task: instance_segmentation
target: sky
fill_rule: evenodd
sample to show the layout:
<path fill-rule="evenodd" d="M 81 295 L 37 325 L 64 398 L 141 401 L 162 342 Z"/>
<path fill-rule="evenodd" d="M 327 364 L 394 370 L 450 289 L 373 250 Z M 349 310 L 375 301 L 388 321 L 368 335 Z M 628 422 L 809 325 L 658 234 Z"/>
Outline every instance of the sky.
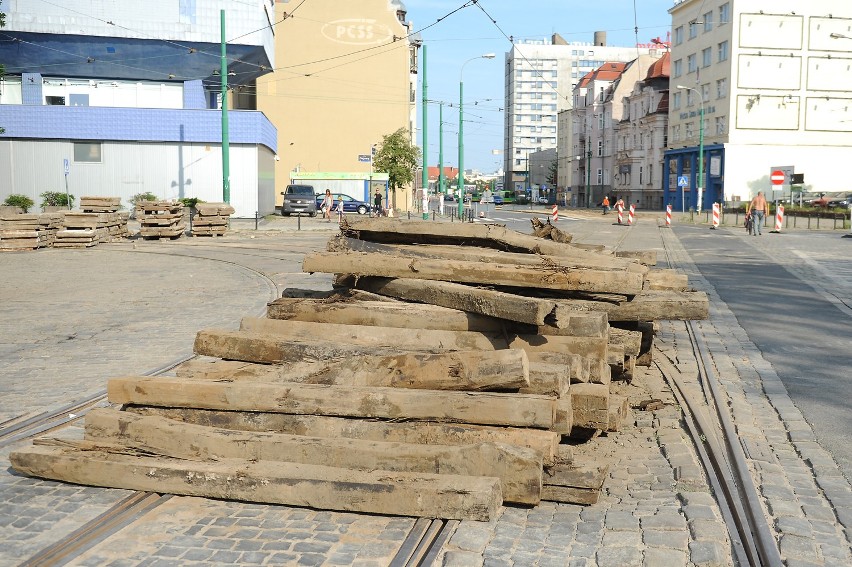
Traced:
<path fill-rule="evenodd" d="M 503 166 L 503 120 L 505 56 L 512 46 L 509 38 L 549 40 L 554 32 L 569 42 L 592 42 L 595 31 L 607 31 L 607 44 L 613 46 L 632 46 L 638 43 L 649 43 L 651 38 L 665 37 L 670 28 L 671 18 L 667 11 L 674 5 L 673 0 L 606 0 L 592 1 L 562 0 L 467 0 L 402 0 L 407 10 L 407 19 L 420 34 L 427 48 L 427 97 L 432 102 L 428 109 L 428 164 L 437 166 L 439 151 L 439 101 L 443 101 L 443 149 L 445 166 L 458 167 L 458 104 L 461 67 L 464 63 L 464 168 L 490 173 Z M 416 144 L 422 146 L 421 88 L 422 90 L 422 65 L 418 77 L 418 116 Z M 469 59 L 493 52 L 495 59 L 478 59 L 465 64 Z"/>

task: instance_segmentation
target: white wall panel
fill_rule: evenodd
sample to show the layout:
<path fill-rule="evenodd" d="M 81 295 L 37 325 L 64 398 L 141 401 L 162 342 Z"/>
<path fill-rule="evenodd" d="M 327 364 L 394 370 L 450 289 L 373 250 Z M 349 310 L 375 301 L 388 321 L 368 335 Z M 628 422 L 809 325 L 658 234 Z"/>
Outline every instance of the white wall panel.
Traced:
<path fill-rule="evenodd" d="M 799 90 L 801 83 L 802 61 L 800 57 L 795 57 L 772 55 L 749 55 L 743 54 L 738 57 L 738 88 L 745 88 L 795 90 Z"/>
<path fill-rule="evenodd" d="M 852 59 L 848 58 L 836 58 L 812 57 L 808 59 L 808 69 L 807 88 L 810 90 L 818 90 L 847 92 L 852 91 Z"/>

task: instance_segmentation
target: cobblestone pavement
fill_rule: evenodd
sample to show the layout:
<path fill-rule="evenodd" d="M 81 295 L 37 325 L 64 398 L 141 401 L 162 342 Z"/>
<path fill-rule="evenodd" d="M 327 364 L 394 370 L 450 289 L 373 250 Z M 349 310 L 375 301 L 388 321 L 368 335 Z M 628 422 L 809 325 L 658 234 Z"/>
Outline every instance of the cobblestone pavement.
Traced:
<path fill-rule="evenodd" d="M 329 278 L 302 274 L 298 263 L 305 252 L 322 249 L 334 226 L 304 219 L 300 232 L 293 218 L 263 220 L 258 230 L 245 221 L 224 238 L 114 245 L 83 251 L 52 250 L 26 254 L 0 255 L 0 301 L 4 316 L 0 325 L 0 413 L 6 418 L 37 412 L 104 387 L 109 377 L 145 371 L 189 351 L 196 331 L 210 326 L 233 327 L 241 316 L 257 314 L 272 294 L 286 286 L 328 288 Z M 620 432 L 600 436 L 583 449 L 608 458 L 612 465 L 600 503 L 589 507 L 548 503 L 532 508 L 506 506 L 494 522 L 461 522 L 440 557 L 443 565 L 698 566 L 733 565 L 729 539 L 719 511 L 682 424 L 680 412 L 660 374 L 653 369 L 618 387 L 632 399 L 660 398 L 668 404 L 656 412 L 634 412 L 632 422 Z M 71 565 L 388 565 L 415 520 L 181 497 L 173 497 L 141 519 L 73 560 Z M 787 566 L 852 564 L 847 530 L 851 511 L 849 487 L 831 460 L 807 435 L 807 427 L 764 360 L 723 304 L 713 301 L 710 318 L 699 327 L 709 344 L 739 431 L 755 449 L 749 461 Z M 8 469 L 0 473 L 0 566 L 16 565 L 127 497 L 128 491 L 73 486 L 17 476 Z M 628 229 L 589 219 L 564 225 L 581 242 L 619 243 L 621 248 L 661 250 L 664 239 L 678 267 L 689 274 L 691 283 L 718 301 L 673 234 L 643 220 Z M 683 323 L 660 323 L 657 345 L 686 377 L 696 368 Z"/>

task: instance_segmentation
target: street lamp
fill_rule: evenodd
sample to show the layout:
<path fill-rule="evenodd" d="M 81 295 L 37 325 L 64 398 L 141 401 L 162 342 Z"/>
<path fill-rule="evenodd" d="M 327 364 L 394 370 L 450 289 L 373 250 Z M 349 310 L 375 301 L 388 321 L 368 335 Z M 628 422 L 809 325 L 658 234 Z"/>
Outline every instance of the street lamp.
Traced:
<path fill-rule="evenodd" d="M 699 97 L 700 107 L 699 118 L 700 116 L 699 129 L 699 169 L 697 183 L 697 210 L 701 212 L 702 204 L 702 193 L 704 178 L 704 169 L 703 165 L 704 155 L 703 147 L 704 133 L 704 110 L 703 97 L 697 89 L 690 87 L 680 85 L 676 85 L 678 89 L 689 90 L 695 92 Z"/>
<path fill-rule="evenodd" d="M 470 58 L 462 64 L 460 72 L 459 91 L 459 131 L 458 156 L 459 170 L 457 186 L 459 195 L 458 199 L 458 212 L 460 219 L 464 214 L 464 157 L 463 134 L 463 73 L 465 65 L 473 60 L 482 59 L 492 59 L 496 56 L 493 52 Z"/>

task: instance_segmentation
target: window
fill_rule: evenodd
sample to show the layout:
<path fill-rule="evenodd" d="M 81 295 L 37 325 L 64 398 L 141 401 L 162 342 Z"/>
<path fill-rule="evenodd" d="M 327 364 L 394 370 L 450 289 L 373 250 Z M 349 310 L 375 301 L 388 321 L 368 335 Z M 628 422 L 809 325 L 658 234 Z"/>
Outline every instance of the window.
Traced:
<path fill-rule="evenodd" d="M 713 27 L 713 12 L 708 12 L 703 15 L 704 32 L 708 32 L 712 31 Z"/>
<path fill-rule="evenodd" d="M 708 102 L 710 99 L 710 85 L 709 83 L 701 84 L 702 102 Z"/>
<path fill-rule="evenodd" d="M 65 97 L 59 96 L 45 96 L 45 105 L 60 105 L 65 106 Z"/>
<path fill-rule="evenodd" d="M 672 105 L 673 109 L 677 110 L 681 107 L 682 99 L 682 93 L 678 92 L 673 93 L 672 101 Z"/>
<path fill-rule="evenodd" d="M 716 93 L 717 99 L 722 99 L 727 97 L 727 78 L 723 78 L 716 81 Z"/>
<path fill-rule="evenodd" d="M 686 106 L 689 107 L 693 106 L 694 102 L 693 97 L 694 91 L 691 89 L 686 91 Z"/>
<path fill-rule="evenodd" d="M 718 44 L 718 62 L 722 62 L 728 60 L 728 41 L 724 41 Z"/>
<path fill-rule="evenodd" d="M 602 158 L 603 154 L 603 141 L 599 140 L 597 144 L 597 156 Z"/>
<path fill-rule="evenodd" d="M 69 100 L 70 106 L 89 106 L 89 94 L 69 94 Z"/>
<path fill-rule="evenodd" d="M 674 30 L 674 45 L 679 45 L 683 43 L 683 26 L 680 26 Z"/>
<path fill-rule="evenodd" d="M 676 125 L 672 127 L 672 141 L 676 142 L 680 140 L 680 125 Z"/>
<path fill-rule="evenodd" d="M 643 182 L 643 166 L 640 165 L 639 168 L 639 184 L 642 184 Z"/>
<path fill-rule="evenodd" d="M 597 184 L 602 186 L 603 182 L 603 171 L 600 167 L 597 170 Z"/>
<path fill-rule="evenodd" d="M 691 73 L 695 72 L 697 67 L 696 64 L 696 54 L 690 54 L 687 58 L 687 73 Z"/>
<path fill-rule="evenodd" d="M 715 117 L 715 131 L 717 135 L 723 135 L 725 132 L 725 117 L 724 116 L 720 117 Z"/>
<path fill-rule="evenodd" d="M 693 122 L 689 122 L 685 124 L 685 131 L 686 139 L 691 139 L 694 135 L 694 124 Z"/>
<path fill-rule="evenodd" d="M 74 158 L 74 162 L 95 163 L 101 163 L 101 143 L 97 142 L 76 142 L 73 144 Z"/>
<path fill-rule="evenodd" d="M 729 3 L 725 3 L 719 7 L 719 25 L 724 25 L 730 21 L 730 7 Z"/>
<path fill-rule="evenodd" d="M 673 62 L 672 67 L 672 77 L 675 78 L 682 76 L 682 60 L 678 59 Z"/>
<path fill-rule="evenodd" d="M 602 130 L 605 126 L 605 116 L 603 113 L 598 115 L 598 128 Z"/>
<path fill-rule="evenodd" d="M 698 31 L 698 27 L 699 27 L 697 23 L 690 23 L 689 26 L 689 39 L 693 39 L 698 36 L 697 35 Z"/>
<path fill-rule="evenodd" d="M 702 50 L 702 67 L 710 67 L 712 60 L 712 48 L 709 47 Z"/>

